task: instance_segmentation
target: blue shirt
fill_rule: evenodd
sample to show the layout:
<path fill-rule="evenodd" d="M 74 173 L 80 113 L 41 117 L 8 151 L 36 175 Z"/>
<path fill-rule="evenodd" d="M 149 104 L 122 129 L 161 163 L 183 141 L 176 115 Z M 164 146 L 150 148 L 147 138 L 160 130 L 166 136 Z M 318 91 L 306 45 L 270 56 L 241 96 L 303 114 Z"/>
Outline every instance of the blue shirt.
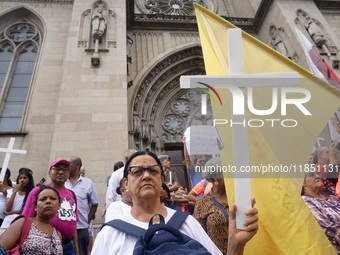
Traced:
<path fill-rule="evenodd" d="M 80 176 L 80 177 L 73 186 L 69 179 L 65 182 L 65 186 L 66 188 L 71 190 L 76 194 L 77 200 L 77 206 L 79 219 L 77 223 L 77 229 L 81 229 L 88 228 L 89 224 L 88 223 L 88 216 L 90 209 L 90 205 L 92 206 L 98 204 L 99 202 L 98 196 L 97 196 L 93 182 L 89 179 L 85 177 Z"/>

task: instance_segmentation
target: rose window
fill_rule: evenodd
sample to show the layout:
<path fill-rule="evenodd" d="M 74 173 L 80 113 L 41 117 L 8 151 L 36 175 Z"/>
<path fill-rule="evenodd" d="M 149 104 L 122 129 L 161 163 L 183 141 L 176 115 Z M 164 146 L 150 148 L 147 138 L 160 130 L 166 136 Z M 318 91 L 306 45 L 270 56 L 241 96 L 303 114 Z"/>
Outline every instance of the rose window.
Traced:
<path fill-rule="evenodd" d="M 183 120 L 180 116 L 174 114 L 170 114 L 166 116 L 163 122 L 163 126 L 168 132 L 177 133 L 183 130 L 184 125 L 184 121 Z"/>
<path fill-rule="evenodd" d="M 174 112 L 180 115 L 188 115 L 189 113 L 190 108 L 189 107 L 189 102 L 186 100 L 179 99 L 175 101 L 172 106 L 173 106 L 173 108 Z"/>
<path fill-rule="evenodd" d="M 144 6 L 149 12 L 150 13 L 155 14 L 176 15 L 187 15 L 194 16 L 195 14 L 194 10 L 193 3 L 197 3 L 205 7 L 207 7 L 205 0 L 145 0 Z"/>

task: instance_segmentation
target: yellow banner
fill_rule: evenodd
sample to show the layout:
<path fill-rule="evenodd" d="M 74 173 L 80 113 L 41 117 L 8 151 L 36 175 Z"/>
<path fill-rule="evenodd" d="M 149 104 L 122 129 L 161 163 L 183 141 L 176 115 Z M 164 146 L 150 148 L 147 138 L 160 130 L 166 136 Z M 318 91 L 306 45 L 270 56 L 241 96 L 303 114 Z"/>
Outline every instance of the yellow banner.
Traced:
<path fill-rule="evenodd" d="M 287 105 L 285 115 L 280 103 L 275 112 L 267 116 L 257 116 L 247 109 L 247 121 L 249 141 L 249 155 L 250 165 L 262 170 L 270 170 L 270 166 L 276 167 L 281 172 L 269 174 L 257 173 L 252 175 L 251 184 L 252 196 L 256 198 L 256 206 L 259 210 L 259 230 L 257 234 L 246 246 L 245 254 L 273 255 L 286 254 L 337 254 L 300 195 L 303 173 L 304 169 L 317 138 L 331 117 L 340 105 L 340 91 L 315 76 L 292 61 L 248 34 L 242 31 L 244 73 L 298 72 L 300 77 L 298 88 L 307 89 L 311 94 L 311 99 L 302 105 L 312 114 L 307 116 L 295 105 Z M 229 73 L 228 52 L 228 29 L 235 26 L 213 13 L 195 3 L 196 14 L 206 70 L 207 75 L 224 75 Z M 214 119 L 222 119 L 228 123 L 216 125 L 224 146 L 221 152 L 222 166 L 233 165 L 233 148 L 231 120 L 231 96 L 228 89 L 217 89 L 223 103 L 222 107 L 217 104 L 213 106 Z M 265 110 L 271 107 L 273 100 L 272 88 L 253 88 L 253 108 Z M 234 203 L 234 182 L 230 175 L 225 174 L 225 180 L 229 203 Z M 302 98 L 300 93 L 288 93 L 287 98 Z M 281 93 L 277 93 L 278 101 L 282 100 Z M 273 178 L 259 178 L 263 176 Z"/>

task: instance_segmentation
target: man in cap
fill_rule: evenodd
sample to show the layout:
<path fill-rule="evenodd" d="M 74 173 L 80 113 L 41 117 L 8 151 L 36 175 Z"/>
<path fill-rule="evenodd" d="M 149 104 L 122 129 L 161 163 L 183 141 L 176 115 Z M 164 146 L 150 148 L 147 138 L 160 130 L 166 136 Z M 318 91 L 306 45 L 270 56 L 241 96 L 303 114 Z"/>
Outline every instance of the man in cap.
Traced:
<path fill-rule="evenodd" d="M 63 250 L 63 255 L 70 255 L 72 254 L 79 255 L 77 235 L 76 226 L 77 228 L 78 214 L 76 201 L 76 197 L 74 193 L 65 187 L 65 183 L 69 177 L 69 171 L 70 163 L 64 159 L 59 158 L 51 163 L 48 171 L 51 181 L 47 186 L 52 187 L 57 190 L 61 198 L 61 208 L 57 212 L 52 220 L 51 225 L 55 228 L 60 232 L 62 236 Z M 35 212 L 34 205 L 36 196 L 40 189 L 40 187 L 36 187 L 29 194 L 22 214 L 28 217 L 34 217 Z"/>

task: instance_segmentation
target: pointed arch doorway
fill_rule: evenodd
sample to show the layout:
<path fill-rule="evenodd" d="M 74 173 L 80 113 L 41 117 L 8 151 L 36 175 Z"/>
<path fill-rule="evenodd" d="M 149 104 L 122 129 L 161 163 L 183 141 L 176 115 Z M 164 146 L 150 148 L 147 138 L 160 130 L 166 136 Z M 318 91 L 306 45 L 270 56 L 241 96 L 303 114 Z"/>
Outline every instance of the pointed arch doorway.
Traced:
<path fill-rule="evenodd" d="M 157 154 L 166 153 L 171 157 L 172 170 L 176 172 L 181 186 L 189 188 L 187 173 L 184 163 L 183 145 L 182 140 L 184 132 L 188 126 L 195 125 L 205 125 L 213 122 L 211 114 L 207 114 L 211 117 L 202 117 L 200 112 L 201 110 L 201 91 L 197 89 L 189 90 L 180 88 L 179 78 L 183 75 L 198 75 L 205 74 L 202 51 L 200 46 L 191 46 L 191 47 L 179 50 L 167 55 L 155 64 L 143 77 L 140 81 L 135 81 L 136 87 L 133 97 L 133 103 L 130 113 L 129 145 L 139 150 L 150 150 Z"/>

